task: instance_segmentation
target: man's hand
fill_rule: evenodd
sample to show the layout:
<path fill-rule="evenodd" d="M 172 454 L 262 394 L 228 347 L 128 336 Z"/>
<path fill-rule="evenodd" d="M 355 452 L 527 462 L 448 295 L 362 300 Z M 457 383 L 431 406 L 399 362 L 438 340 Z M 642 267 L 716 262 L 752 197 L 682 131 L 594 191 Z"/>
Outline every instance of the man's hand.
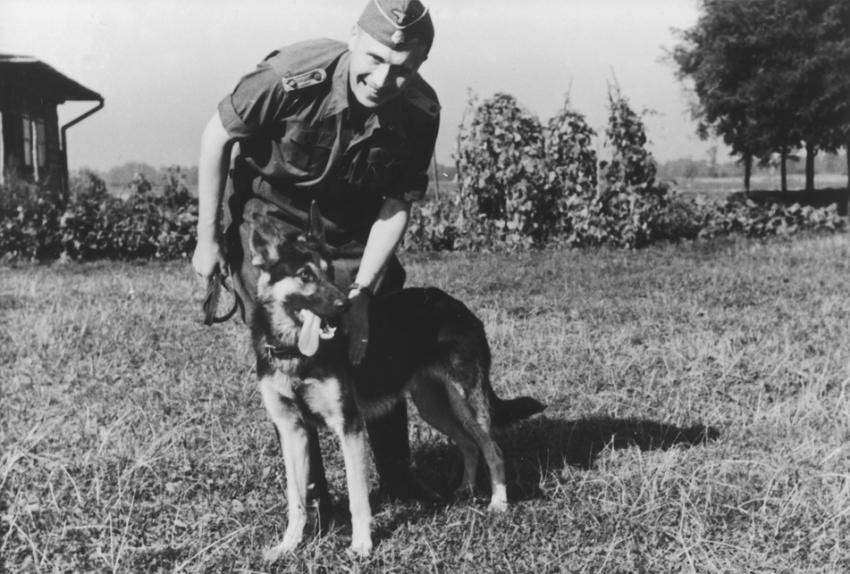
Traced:
<path fill-rule="evenodd" d="M 351 306 L 345 315 L 343 321 L 348 337 L 348 343 L 349 359 L 353 365 L 360 365 L 367 351 L 369 336 L 369 308 L 372 296 L 368 289 L 355 285 L 349 295 Z"/>
<path fill-rule="evenodd" d="M 205 282 L 217 271 L 224 275 L 228 274 L 227 265 L 218 242 L 213 241 L 211 242 L 198 242 L 192 258 L 192 264 L 195 271 Z"/>

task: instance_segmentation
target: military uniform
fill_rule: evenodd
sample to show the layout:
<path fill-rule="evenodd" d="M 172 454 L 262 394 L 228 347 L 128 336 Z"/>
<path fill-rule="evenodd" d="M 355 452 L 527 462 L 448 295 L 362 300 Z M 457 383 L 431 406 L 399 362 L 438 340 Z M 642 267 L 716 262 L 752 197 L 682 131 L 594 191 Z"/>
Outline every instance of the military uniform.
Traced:
<path fill-rule="evenodd" d="M 331 40 L 313 40 L 288 46 L 270 54 L 221 101 L 218 110 L 224 128 L 240 145 L 232 164 L 225 193 L 225 248 L 235 287 L 246 308 L 244 316 L 249 323 L 254 303 L 257 272 L 246 255 L 252 226 L 273 227 L 281 236 L 289 231 L 305 229 L 311 202 L 316 201 L 324 218 L 328 243 L 333 245 L 364 244 L 385 197 L 411 202 L 420 199 L 427 189 L 429 167 L 439 124 L 439 106 L 435 93 L 421 77 L 415 76 L 401 94 L 370 112 L 355 114 L 349 106 L 349 56 L 346 44 Z M 379 474 L 390 481 L 407 470 L 409 455 L 404 404 L 369 428 Z M 402 288 L 405 272 L 393 256 L 377 294 Z M 349 285 L 355 276 L 359 260 L 335 261 L 335 281 L 341 288 Z M 312 476 L 320 490 L 324 490 L 324 477 Z"/>
<path fill-rule="evenodd" d="M 243 77 L 232 93 L 221 101 L 218 110 L 225 130 L 239 141 L 239 151 L 230 174 L 231 185 L 226 197 L 233 226 L 259 220 L 304 229 L 311 201 L 317 201 L 324 218 L 329 242 L 337 246 L 352 242 L 364 244 L 384 198 L 398 198 L 409 202 L 421 199 L 427 188 L 427 173 L 439 124 L 439 105 L 434 91 L 418 75 L 399 97 L 389 101 L 356 125 L 352 120 L 348 99 L 348 52 L 346 44 L 331 40 L 315 40 L 294 44 L 272 53 L 252 72 Z"/>

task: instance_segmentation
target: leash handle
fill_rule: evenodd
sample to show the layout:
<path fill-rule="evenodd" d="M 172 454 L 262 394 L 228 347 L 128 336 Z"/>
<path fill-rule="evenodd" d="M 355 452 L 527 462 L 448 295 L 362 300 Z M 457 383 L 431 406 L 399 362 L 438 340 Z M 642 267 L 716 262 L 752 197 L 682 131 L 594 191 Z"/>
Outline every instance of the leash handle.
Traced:
<path fill-rule="evenodd" d="M 230 290 L 224 281 L 224 277 L 217 268 L 208 278 L 206 295 L 202 306 L 204 315 L 204 324 L 210 326 L 217 323 L 221 323 L 230 319 L 236 311 L 238 305 L 238 301 L 234 294 L 234 302 L 233 306 L 223 317 L 216 317 L 222 286 L 226 290 Z"/>

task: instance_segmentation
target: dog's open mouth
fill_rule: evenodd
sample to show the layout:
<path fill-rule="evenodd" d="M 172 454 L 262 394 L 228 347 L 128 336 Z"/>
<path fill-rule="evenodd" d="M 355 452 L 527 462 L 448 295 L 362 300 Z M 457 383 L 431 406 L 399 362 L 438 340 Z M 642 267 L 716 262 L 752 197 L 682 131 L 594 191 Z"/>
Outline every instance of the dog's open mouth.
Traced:
<path fill-rule="evenodd" d="M 328 324 L 325 320 L 314 313 L 306 309 L 299 310 L 299 318 L 302 322 L 298 342 L 299 351 L 306 356 L 313 356 L 317 351 L 321 340 L 325 340 L 333 338 L 337 328 Z"/>

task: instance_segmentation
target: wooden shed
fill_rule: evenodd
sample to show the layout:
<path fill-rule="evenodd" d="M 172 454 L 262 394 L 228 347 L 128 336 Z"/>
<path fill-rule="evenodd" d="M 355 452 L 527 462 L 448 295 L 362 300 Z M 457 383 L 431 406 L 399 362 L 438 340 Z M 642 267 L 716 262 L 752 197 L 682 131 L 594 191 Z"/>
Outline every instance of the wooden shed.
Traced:
<path fill-rule="evenodd" d="M 68 179 L 66 132 L 68 128 L 88 117 L 102 108 L 105 102 L 99 94 L 71 79 L 38 59 L 27 56 L 0 54 L 0 183 L 4 183 L 6 178 L 14 177 L 66 188 Z M 61 127 L 58 122 L 57 106 L 68 101 L 90 101 L 97 102 L 95 106 Z"/>

